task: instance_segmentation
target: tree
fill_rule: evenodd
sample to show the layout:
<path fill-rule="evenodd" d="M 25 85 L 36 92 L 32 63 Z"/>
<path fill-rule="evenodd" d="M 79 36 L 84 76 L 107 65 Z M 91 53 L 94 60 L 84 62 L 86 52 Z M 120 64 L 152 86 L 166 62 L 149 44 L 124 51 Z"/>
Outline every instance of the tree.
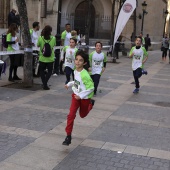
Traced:
<path fill-rule="evenodd" d="M 33 82 L 32 67 L 32 60 L 33 56 L 32 51 L 32 47 L 31 36 L 29 30 L 28 22 L 27 9 L 25 0 L 16 0 L 16 2 L 18 9 L 20 17 L 21 25 L 21 29 L 23 41 L 23 45 L 25 50 L 24 51 L 24 67 L 23 72 L 24 76 L 24 80 L 23 82 L 25 87 L 31 87 L 33 86 Z"/>

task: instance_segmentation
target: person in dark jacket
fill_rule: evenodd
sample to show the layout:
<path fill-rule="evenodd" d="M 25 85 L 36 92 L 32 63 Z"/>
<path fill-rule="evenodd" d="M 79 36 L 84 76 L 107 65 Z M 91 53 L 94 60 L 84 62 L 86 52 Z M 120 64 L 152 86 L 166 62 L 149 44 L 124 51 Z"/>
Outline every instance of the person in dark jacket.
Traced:
<path fill-rule="evenodd" d="M 18 12 L 14 9 L 12 9 L 10 13 L 8 15 L 8 27 L 13 23 L 15 23 L 18 27 L 20 24 L 20 19 L 18 13 L 16 16 L 16 12 Z"/>
<path fill-rule="evenodd" d="M 53 76 L 57 76 L 59 73 L 60 58 L 60 49 L 56 49 L 55 52 L 55 58 L 53 72 Z M 61 44 L 61 35 L 60 34 L 56 34 L 55 38 L 56 36 L 56 46 L 60 46 Z"/>
<path fill-rule="evenodd" d="M 151 46 L 151 41 L 148 33 L 145 38 L 145 47 L 146 51 L 148 51 L 148 47 Z"/>

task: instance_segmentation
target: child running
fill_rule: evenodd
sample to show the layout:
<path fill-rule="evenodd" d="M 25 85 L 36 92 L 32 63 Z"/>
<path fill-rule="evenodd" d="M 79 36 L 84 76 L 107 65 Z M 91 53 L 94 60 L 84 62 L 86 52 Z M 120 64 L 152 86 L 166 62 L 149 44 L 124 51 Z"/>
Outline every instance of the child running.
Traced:
<path fill-rule="evenodd" d="M 72 73 L 72 77 L 74 81 L 74 73 L 73 73 L 75 65 L 74 63 L 75 57 L 75 55 L 78 50 L 75 46 L 76 46 L 77 42 L 77 39 L 73 38 L 70 38 L 70 46 L 65 46 L 62 51 L 61 58 L 61 60 L 64 60 L 64 54 L 65 56 L 65 61 L 64 63 L 66 76 L 66 80 L 65 84 L 66 84 L 70 81 L 70 77 Z"/>
<path fill-rule="evenodd" d="M 102 43 L 100 42 L 96 42 L 95 45 L 95 51 L 92 52 L 89 56 L 90 66 L 89 71 L 91 71 L 91 77 L 94 83 L 94 95 L 96 95 L 101 75 L 105 70 L 106 66 L 106 60 L 107 62 L 106 56 L 102 51 Z"/>
<path fill-rule="evenodd" d="M 67 145 L 71 144 L 71 136 L 73 128 L 74 120 L 76 116 L 76 113 L 79 107 L 79 113 L 81 118 L 82 118 L 86 117 L 88 113 L 89 113 L 93 106 L 95 101 L 91 99 L 93 97 L 94 85 L 92 80 L 89 74 L 84 68 L 84 67 L 88 62 L 88 55 L 86 54 L 81 50 L 77 52 L 75 58 L 75 66 L 76 68 L 74 72 L 75 80 L 65 85 L 65 88 L 68 89 L 68 87 L 72 86 L 73 93 L 72 95 L 72 99 L 70 109 L 70 111 L 67 117 L 67 124 L 65 129 L 67 134 L 67 135 L 64 142 L 63 141 L 63 145 Z"/>
<path fill-rule="evenodd" d="M 142 42 L 142 38 L 141 37 L 137 37 L 135 41 L 135 45 L 137 46 L 132 47 L 131 51 L 130 52 L 129 57 L 132 58 L 132 66 L 133 74 L 135 82 L 136 88 L 133 92 L 134 93 L 138 93 L 139 91 L 140 86 L 139 83 L 139 79 L 142 75 L 143 74 L 147 74 L 147 71 L 144 71 L 143 68 L 144 63 L 146 62 L 148 58 L 148 54 L 145 48 L 141 46 Z"/>

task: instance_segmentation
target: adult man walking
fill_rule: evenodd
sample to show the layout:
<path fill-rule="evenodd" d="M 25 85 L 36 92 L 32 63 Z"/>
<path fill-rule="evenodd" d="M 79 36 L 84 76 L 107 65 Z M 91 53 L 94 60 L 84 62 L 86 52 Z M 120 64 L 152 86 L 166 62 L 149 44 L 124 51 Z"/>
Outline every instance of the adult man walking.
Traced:
<path fill-rule="evenodd" d="M 20 24 L 20 19 L 18 13 L 16 16 L 16 12 L 18 12 L 14 9 L 12 9 L 10 13 L 9 11 L 8 18 L 8 28 L 12 23 L 16 23 L 18 27 Z"/>
<path fill-rule="evenodd" d="M 151 46 L 151 41 L 148 33 L 145 38 L 145 47 L 146 51 L 148 51 L 148 47 Z"/>

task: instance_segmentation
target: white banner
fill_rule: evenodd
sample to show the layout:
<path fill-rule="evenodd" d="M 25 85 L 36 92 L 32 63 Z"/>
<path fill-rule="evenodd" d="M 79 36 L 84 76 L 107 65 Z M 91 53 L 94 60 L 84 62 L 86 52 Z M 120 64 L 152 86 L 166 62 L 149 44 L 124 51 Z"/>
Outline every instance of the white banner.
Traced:
<path fill-rule="evenodd" d="M 136 0 L 126 0 L 122 6 L 117 18 L 116 26 L 114 36 L 113 46 L 114 46 L 120 35 L 129 19 L 136 7 Z"/>

